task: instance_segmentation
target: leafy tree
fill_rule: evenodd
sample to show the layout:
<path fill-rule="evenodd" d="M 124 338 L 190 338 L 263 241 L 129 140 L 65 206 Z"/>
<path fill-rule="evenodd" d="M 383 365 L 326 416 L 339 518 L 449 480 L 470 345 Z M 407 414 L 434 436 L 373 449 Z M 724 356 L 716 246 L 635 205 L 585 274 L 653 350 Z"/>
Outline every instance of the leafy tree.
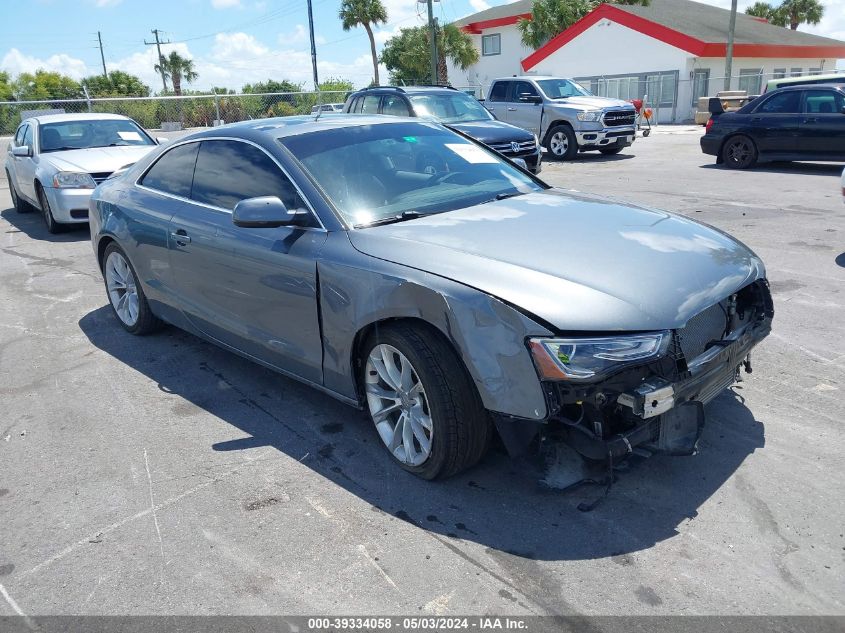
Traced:
<path fill-rule="evenodd" d="M 294 83 L 287 80 L 278 81 L 269 79 L 265 82 L 258 82 L 254 84 L 247 84 L 242 87 L 242 92 L 251 94 L 272 93 L 292 93 L 301 92 L 303 88 L 302 84 Z"/>
<path fill-rule="evenodd" d="M 348 31 L 357 26 L 363 26 L 367 33 L 370 42 L 374 74 L 374 84 L 379 86 L 378 60 L 372 26 L 376 24 L 383 24 L 387 22 L 387 12 L 381 0 L 343 0 L 339 11 L 339 15 L 344 31 Z"/>
<path fill-rule="evenodd" d="M 520 31 L 522 42 L 528 47 L 536 49 L 540 47 L 589 13 L 601 4 L 602 0 L 534 0 L 532 8 L 532 17 L 528 19 L 520 19 L 517 25 Z M 639 5 L 646 6 L 650 5 L 650 0 L 610 0 L 614 3 L 625 5 Z"/>
<path fill-rule="evenodd" d="M 6 72 L 0 72 L 0 101 L 8 101 L 12 100 L 13 96 L 12 87 L 9 74 Z"/>
<path fill-rule="evenodd" d="M 426 26 L 400 29 L 400 33 L 387 41 L 381 55 L 381 60 L 391 72 L 391 81 L 398 84 L 413 83 L 430 80 L 430 31 Z M 448 24 L 437 29 L 438 71 L 437 83 L 448 83 L 447 61 L 450 60 L 464 70 L 478 61 L 479 54 L 472 41 L 471 37 L 452 24 Z"/>
<path fill-rule="evenodd" d="M 119 70 L 108 72 L 108 76 L 96 75 L 84 78 L 81 82 L 87 89 L 91 97 L 146 97 L 150 95 L 150 88 L 141 81 L 138 77 Z"/>
<path fill-rule="evenodd" d="M 174 94 L 178 95 L 182 94 L 181 86 L 183 78 L 186 83 L 191 83 L 198 78 L 198 74 L 194 69 L 194 64 L 192 60 L 183 57 L 176 51 L 172 51 L 167 57 L 162 56 L 154 68 L 156 72 L 163 73 L 165 77 L 171 80 Z"/>
<path fill-rule="evenodd" d="M 817 0 L 785 0 L 781 5 L 776 6 L 760 1 L 756 2 L 744 11 L 748 15 L 764 18 L 774 25 L 788 27 L 793 30 L 797 30 L 798 26 L 803 23 L 815 25 L 820 22 L 824 14 L 825 7 Z"/>
<path fill-rule="evenodd" d="M 354 82 L 345 79 L 332 77 L 319 83 L 319 89 L 324 92 L 347 92 L 355 89 Z"/>
<path fill-rule="evenodd" d="M 80 84 L 71 78 L 57 72 L 38 70 L 34 73 L 21 73 L 12 84 L 13 95 L 19 100 L 30 100 L 73 99 L 84 97 Z"/>

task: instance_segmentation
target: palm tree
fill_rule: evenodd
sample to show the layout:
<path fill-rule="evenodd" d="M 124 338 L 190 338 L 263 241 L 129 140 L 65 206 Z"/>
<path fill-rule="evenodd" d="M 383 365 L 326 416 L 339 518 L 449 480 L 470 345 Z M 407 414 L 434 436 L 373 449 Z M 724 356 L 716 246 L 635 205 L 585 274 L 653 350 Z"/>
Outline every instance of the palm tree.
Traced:
<path fill-rule="evenodd" d="M 155 71 L 164 74 L 164 76 L 172 81 L 173 90 L 176 95 L 181 95 L 181 84 L 183 79 L 189 84 L 198 78 L 198 74 L 194 69 L 194 64 L 192 60 L 182 57 L 177 51 L 172 51 L 168 57 L 160 56 L 159 64 L 155 65 Z"/>
<path fill-rule="evenodd" d="M 479 54 L 474 45 L 471 37 L 453 24 L 447 24 L 437 30 L 437 52 L 438 56 L 437 65 L 437 84 L 448 84 L 447 58 L 463 70 L 478 62 Z"/>
<path fill-rule="evenodd" d="M 817 0 L 785 0 L 781 5 L 776 7 L 765 2 L 757 1 L 744 12 L 749 15 L 764 18 L 775 25 L 784 27 L 788 26 L 793 30 L 797 30 L 798 26 L 803 23 L 817 25 L 823 17 L 825 7 Z"/>
<path fill-rule="evenodd" d="M 363 26 L 369 38 L 373 63 L 374 77 L 374 85 L 379 85 L 378 61 L 372 25 L 383 24 L 387 22 L 387 12 L 381 0 L 343 0 L 339 12 L 339 16 L 344 31 L 348 31 L 357 26 Z"/>
<path fill-rule="evenodd" d="M 521 34 L 522 42 L 528 47 L 535 49 L 539 48 L 553 38 L 599 6 L 604 0 L 534 0 L 532 7 L 532 16 L 527 19 L 520 19 L 517 26 Z M 646 6 L 650 5 L 650 0 L 607 0 L 611 3 L 626 5 L 639 5 Z"/>

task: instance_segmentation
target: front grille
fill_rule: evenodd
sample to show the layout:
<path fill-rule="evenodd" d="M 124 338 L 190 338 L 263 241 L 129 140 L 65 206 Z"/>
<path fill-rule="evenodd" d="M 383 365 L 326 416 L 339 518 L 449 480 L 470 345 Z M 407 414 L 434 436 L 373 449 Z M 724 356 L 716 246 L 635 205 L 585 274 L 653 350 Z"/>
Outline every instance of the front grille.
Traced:
<path fill-rule="evenodd" d="M 691 361 L 704 352 L 712 342 L 722 340 L 727 324 L 727 312 L 722 302 L 713 305 L 691 318 L 683 329 L 677 330 L 681 349 L 687 361 Z"/>
<path fill-rule="evenodd" d="M 516 156 L 533 153 L 536 151 L 536 143 L 532 140 L 517 143 L 518 148 L 515 152 L 511 142 L 499 142 L 490 144 L 489 147 L 494 150 L 506 156 Z"/>
<path fill-rule="evenodd" d="M 618 126 L 629 126 L 634 125 L 635 121 L 636 115 L 634 110 L 619 110 L 606 112 L 603 117 L 604 125 L 609 127 Z"/>
<path fill-rule="evenodd" d="M 100 184 L 108 178 L 113 172 L 100 172 L 98 173 L 90 173 L 91 178 L 92 177 L 96 184 Z"/>

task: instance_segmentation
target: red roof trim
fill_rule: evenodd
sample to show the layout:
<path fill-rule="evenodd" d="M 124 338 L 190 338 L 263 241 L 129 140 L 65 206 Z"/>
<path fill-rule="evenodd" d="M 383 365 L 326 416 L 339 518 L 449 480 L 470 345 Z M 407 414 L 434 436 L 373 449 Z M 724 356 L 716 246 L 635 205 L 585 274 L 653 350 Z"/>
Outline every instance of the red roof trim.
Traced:
<path fill-rule="evenodd" d="M 607 19 L 699 57 L 724 57 L 726 53 L 726 43 L 707 43 L 608 4 L 602 4 L 526 58 L 521 63 L 523 70 L 529 70 L 577 37 L 602 19 Z M 845 58 L 845 43 L 841 46 L 797 46 L 737 43 L 734 47 L 734 57 L 765 58 L 773 57 L 792 58 Z"/>
<path fill-rule="evenodd" d="M 533 17 L 531 13 L 518 14 L 520 15 L 507 16 L 499 18 L 470 23 L 463 26 L 462 30 L 468 33 L 475 34 L 480 34 L 482 30 L 515 24 L 521 19 L 525 19 L 529 20 Z"/>

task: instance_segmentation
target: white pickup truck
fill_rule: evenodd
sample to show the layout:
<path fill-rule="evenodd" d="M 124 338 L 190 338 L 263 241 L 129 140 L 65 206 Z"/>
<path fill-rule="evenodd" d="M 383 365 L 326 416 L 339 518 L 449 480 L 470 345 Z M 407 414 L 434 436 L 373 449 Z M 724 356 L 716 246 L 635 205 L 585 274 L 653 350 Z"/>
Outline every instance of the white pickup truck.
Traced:
<path fill-rule="evenodd" d="M 542 76 L 521 76 L 493 80 L 484 105 L 500 120 L 533 132 L 548 151 L 549 158 L 560 160 L 570 160 L 580 151 L 599 151 L 605 154 L 615 154 L 632 144 L 636 137 L 636 110 L 631 103 L 616 99 L 595 96 L 570 79 Z"/>

